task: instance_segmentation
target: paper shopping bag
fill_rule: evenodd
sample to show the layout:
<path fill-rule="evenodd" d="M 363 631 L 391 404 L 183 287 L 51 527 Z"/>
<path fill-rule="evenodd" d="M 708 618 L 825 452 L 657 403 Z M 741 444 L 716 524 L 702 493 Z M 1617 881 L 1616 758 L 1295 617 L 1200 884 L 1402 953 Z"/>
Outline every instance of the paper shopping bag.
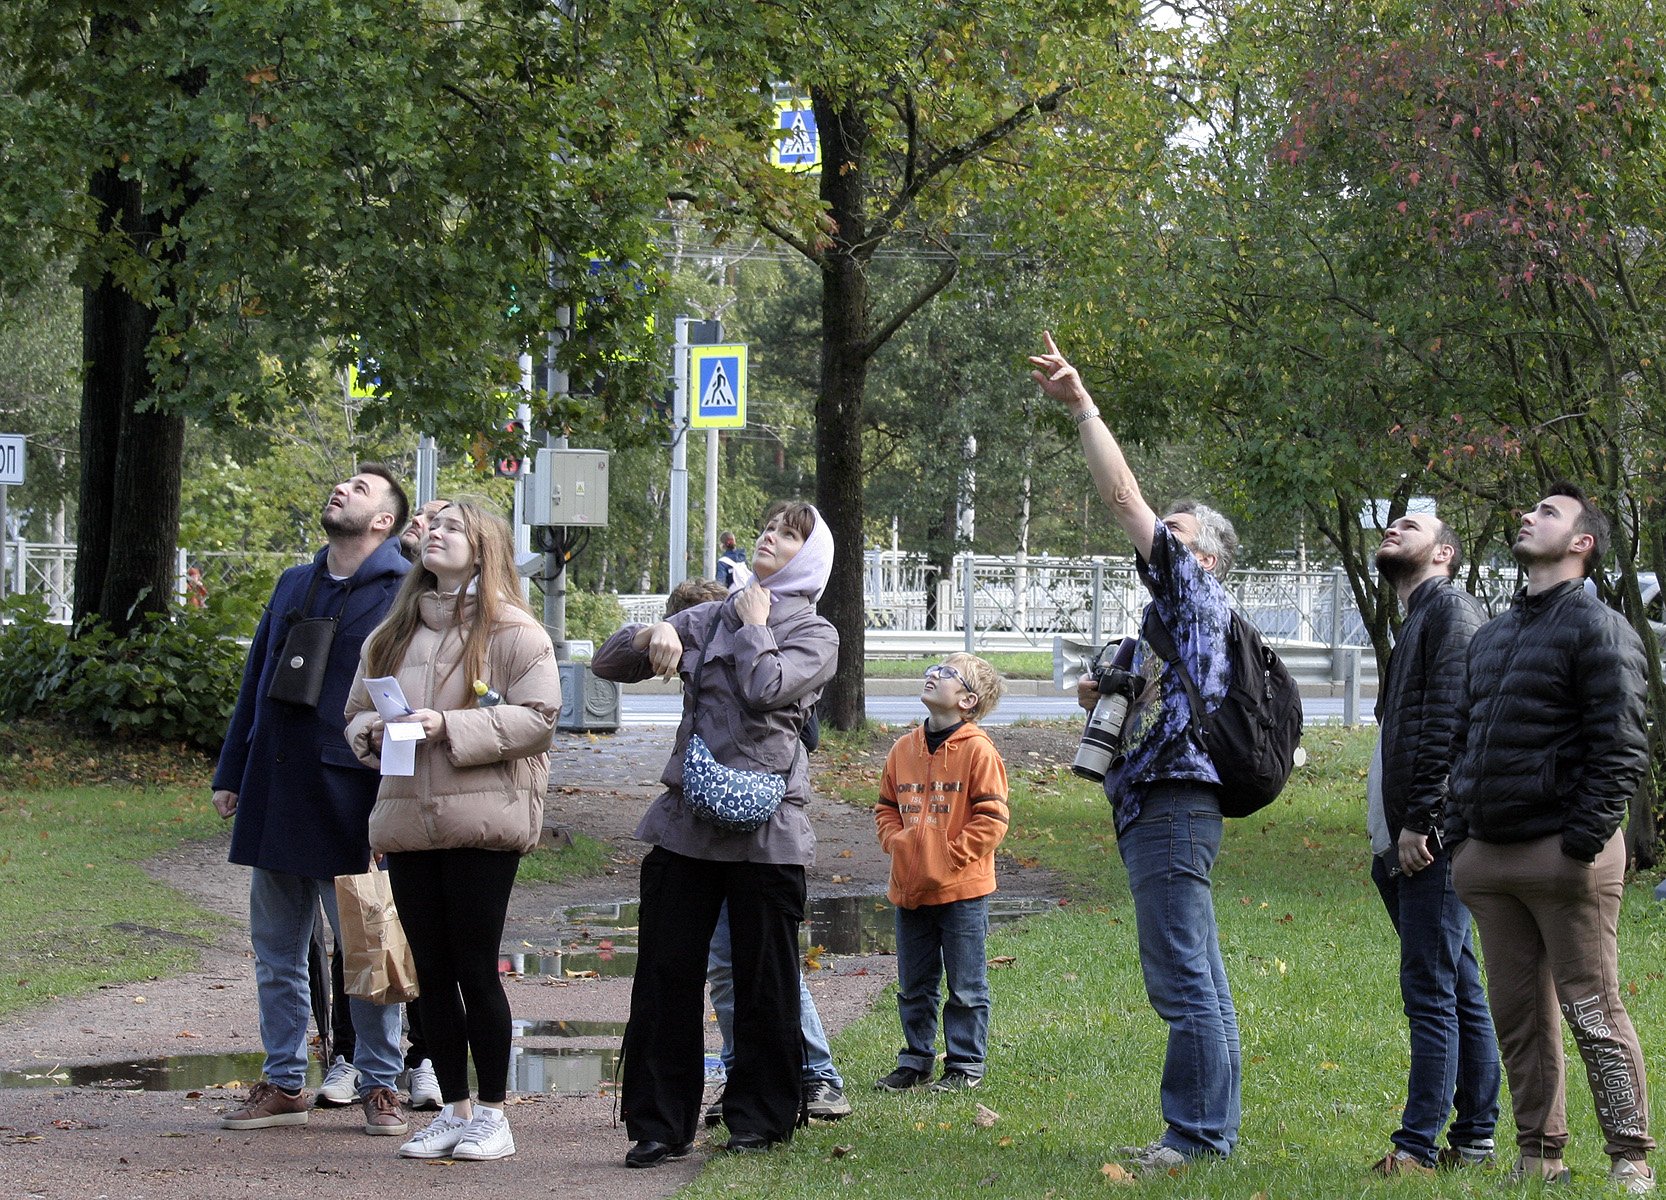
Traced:
<path fill-rule="evenodd" d="M 395 906 L 387 873 L 373 868 L 362 874 L 337 877 L 335 881 L 339 912 L 343 974 L 346 993 L 380 1004 L 401 1003 L 417 998 L 418 990 L 414 961 Z"/>

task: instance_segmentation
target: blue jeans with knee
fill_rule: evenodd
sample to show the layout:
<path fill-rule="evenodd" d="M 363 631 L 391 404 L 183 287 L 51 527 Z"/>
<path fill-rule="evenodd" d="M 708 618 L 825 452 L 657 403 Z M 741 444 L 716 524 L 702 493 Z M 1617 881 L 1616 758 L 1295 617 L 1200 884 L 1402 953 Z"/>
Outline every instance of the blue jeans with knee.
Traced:
<path fill-rule="evenodd" d="M 728 916 L 728 905 L 725 900 L 708 951 L 707 977 L 711 1001 L 723 1041 L 721 1056 L 726 1073 L 734 1069 L 734 983 L 732 937 Z M 825 1081 L 842 1090 L 844 1083 L 832 1060 L 829 1039 L 800 970 L 800 1013 L 804 1050 L 803 1081 L 806 1085 Z"/>
<path fill-rule="evenodd" d="M 266 1056 L 264 1071 L 268 1081 L 291 1093 L 305 1086 L 308 1028 L 311 1014 L 307 959 L 317 906 L 321 900 L 339 945 L 340 925 L 333 881 L 253 868 L 250 886 L 250 934 L 255 957 L 260 1029 Z M 356 1038 L 353 1065 L 359 1069 L 361 1097 L 375 1087 L 392 1088 L 402 1064 L 400 1004 L 376 1005 L 362 999 L 349 998 Z"/>
<path fill-rule="evenodd" d="M 1410 1032 L 1410 1068 L 1401 1128 L 1391 1136 L 1394 1145 L 1427 1165 L 1435 1163 L 1438 1135 L 1456 1109 L 1447 1139 L 1454 1146 L 1485 1144 L 1492 1139 L 1499 1112 L 1500 1056 L 1472 939 L 1470 914 L 1453 887 L 1449 855 L 1440 850 L 1431 865 L 1411 875 L 1392 871 L 1383 857 L 1373 858 L 1372 875 L 1400 941 L 1400 987 Z"/>
<path fill-rule="evenodd" d="M 1142 971 L 1149 1001 L 1170 1028 L 1159 1096 L 1166 1127 L 1162 1142 L 1185 1155 L 1229 1155 L 1237 1143 L 1241 1118 L 1241 1056 L 1237 1018 L 1221 955 L 1211 888 L 1211 872 L 1221 843 L 1222 823 L 1216 785 L 1171 780 L 1152 785 L 1143 796 L 1139 816 L 1118 838 L 1134 905 Z"/>
<path fill-rule="evenodd" d="M 898 1055 L 898 1065 L 929 1074 L 935 1064 L 940 981 L 946 981 L 948 994 L 941 1011 L 946 1054 L 944 1068 L 980 1078 L 985 1074 L 990 1003 L 985 946 L 988 926 L 988 896 L 940 904 L 896 909 L 898 990 L 898 1008 L 906 1044 Z"/>

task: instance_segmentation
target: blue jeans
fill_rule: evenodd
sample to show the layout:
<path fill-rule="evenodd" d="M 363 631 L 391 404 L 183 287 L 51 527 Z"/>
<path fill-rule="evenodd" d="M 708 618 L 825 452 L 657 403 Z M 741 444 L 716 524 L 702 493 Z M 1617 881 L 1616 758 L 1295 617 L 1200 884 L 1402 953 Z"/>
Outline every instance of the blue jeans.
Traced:
<path fill-rule="evenodd" d="M 1222 836 L 1222 819 L 1214 785 L 1173 780 L 1151 786 L 1144 795 L 1140 815 L 1118 838 L 1134 905 L 1142 971 L 1149 1001 L 1170 1028 L 1159 1096 L 1167 1128 L 1161 1141 L 1184 1155 L 1229 1155 L 1237 1143 L 1241 1118 L 1241 1056 L 1237 1018 L 1220 950 L 1210 877 Z"/>
<path fill-rule="evenodd" d="M 311 1016 L 307 960 L 317 905 L 321 899 L 339 945 L 340 928 L 334 882 L 254 868 L 250 885 L 250 934 L 255 957 L 260 1029 L 266 1056 L 264 1071 L 268 1081 L 289 1092 L 305 1087 L 308 1028 Z M 356 1038 L 353 1064 L 360 1072 L 360 1096 L 375 1087 L 392 1088 L 402 1064 L 400 1004 L 376 1005 L 362 999 L 349 998 Z"/>
<path fill-rule="evenodd" d="M 1472 941 L 1470 914 L 1452 886 L 1450 857 L 1442 850 L 1429 867 L 1410 875 L 1390 871 L 1383 857 L 1373 858 L 1372 875 L 1400 941 L 1400 988 L 1410 1031 L 1410 1067 L 1401 1127 L 1392 1137 L 1393 1145 L 1431 1166 L 1437 1155 L 1436 1139 L 1456 1108 L 1448 1139 L 1454 1147 L 1491 1142 L 1498 1116 L 1501 1072 L 1499 1051 Z"/>
<path fill-rule="evenodd" d="M 735 1065 L 734 1042 L 734 979 L 732 963 L 732 941 L 726 900 L 721 910 L 708 952 L 707 977 L 712 1003 L 722 1037 L 722 1061 L 726 1072 L 732 1071 Z M 832 1060 L 829 1041 L 801 971 L 800 978 L 801 1028 L 804 1046 L 803 1082 L 807 1085 L 825 1081 L 842 1090 L 844 1083 Z"/>
<path fill-rule="evenodd" d="M 985 946 L 988 926 L 988 896 L 896 910 L 898 988 L 898 1008 L 906 1044 L 898 1056 L 898 1065 L 929 1074 L 935 1064 L 939 983 L 946 978 L 948 994 L 942 1008 L 942 1024 L 946 1049 L 945 1068 L 980 1078 L 985 1074 L 990 1003 Z"/>

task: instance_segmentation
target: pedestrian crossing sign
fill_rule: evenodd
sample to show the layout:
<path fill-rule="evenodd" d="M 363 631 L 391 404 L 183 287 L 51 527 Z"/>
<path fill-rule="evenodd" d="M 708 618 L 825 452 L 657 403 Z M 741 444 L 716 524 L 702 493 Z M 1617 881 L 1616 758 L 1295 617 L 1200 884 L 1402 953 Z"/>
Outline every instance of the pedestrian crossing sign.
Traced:
<path fill-rule="evenodd" d="M 822 161 L 821 145 L 811 102 L 803 96 L 776 101 L 776 137 L 771 146 L 770 158 L 771 164 L 794 173 L 819 174 Z"/>
<path fill-rule="evenodd" d="M 743 344 L 695 346 L 689 348 L 690 426 L 694 428 L 742 428 L 746 425 L 747 346 Z"/>

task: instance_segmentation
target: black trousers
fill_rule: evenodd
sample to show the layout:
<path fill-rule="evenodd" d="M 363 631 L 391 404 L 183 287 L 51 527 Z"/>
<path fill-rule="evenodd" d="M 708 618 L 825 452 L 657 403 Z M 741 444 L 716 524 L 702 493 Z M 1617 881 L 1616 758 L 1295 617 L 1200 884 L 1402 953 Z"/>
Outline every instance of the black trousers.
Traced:
<path fill-rule="evenodd" d="M 390 882 L 416 968 L 420 990 L 417 1004 L 444 1102 L 451 1103 L 469 1098 L 467 1067 L 472 1053 L 480 1102 L 499 1105 L 506 1097 L 512 1040 L 511 1012 L 498 969 L 502 931 L 520 856 L 512 852 L 469 847 L 387 854 Z"/>
<path fill-rule="evenodd" d="M 642 864 L 638 962 L 624 1043 L 623 1104 L 630 1139 L 680 1145 L 693 1140 L 702 1111 L 704 999 L 707 954 L 721 904 L 728 902 L 733 941 L 735 996 L 734 1064 L 723 1093 L 725 1122 L 732 1133 L 789 1141 L 800 1113 L 802 1048 L 799 1003 L 798 931 L 807 898 L 803 866 L 693 859 L 656 847 Z"/>

